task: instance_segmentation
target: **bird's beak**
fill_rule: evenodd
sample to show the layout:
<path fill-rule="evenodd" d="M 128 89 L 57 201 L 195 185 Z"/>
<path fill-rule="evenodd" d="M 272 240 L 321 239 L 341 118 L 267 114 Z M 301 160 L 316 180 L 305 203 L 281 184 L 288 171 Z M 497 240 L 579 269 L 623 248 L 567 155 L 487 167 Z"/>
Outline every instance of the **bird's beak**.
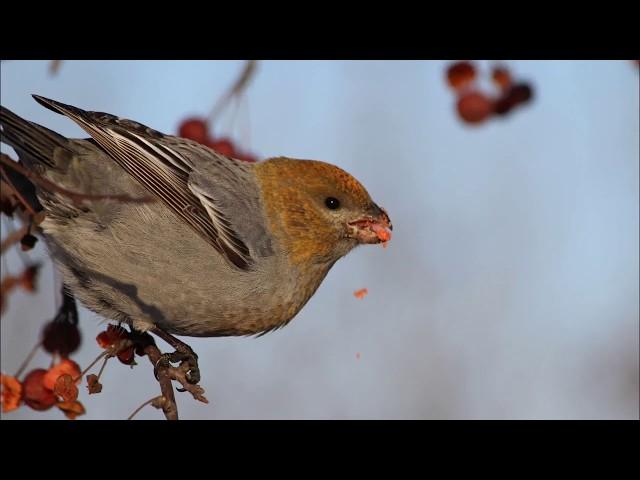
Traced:
<path fill-rule="evenodd" d="M 385 210 L 374 203 L 370 209 L 370 213 L 358 219 L 347 224 L 348 236 L 355 239 L 360 243 L 365 244 L 375 244 L 388 241 L 392 238 L 390 232 L 393 228 L 389 216 Z"/>

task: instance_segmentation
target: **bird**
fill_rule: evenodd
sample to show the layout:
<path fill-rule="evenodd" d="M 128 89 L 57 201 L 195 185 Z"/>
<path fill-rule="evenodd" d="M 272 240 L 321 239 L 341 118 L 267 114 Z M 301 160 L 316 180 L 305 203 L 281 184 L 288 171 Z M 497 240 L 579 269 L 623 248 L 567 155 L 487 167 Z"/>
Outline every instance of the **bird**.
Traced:
<path fill-rule="evenodd" d="M 190 381 L 196 384 L 200 377 L 196 353 L 177 337 L 260 336 L 287 325 L 313 296 L 333 265 L 359 245 L 385 243 L 391 238 L 392 224 L 388 213 L 374 202 L 362 183 L 339 167 L 322 161 L 276 157 L 252 164 L 221 155 L 208 147 L 188 139 L 162 133 L 140 123 L 103 112 L 88 111 L 34 94 L 34 99 L 43 106 L 74 121 L 90 138 L 71 139 L 23 118 L 0 106 L 0 139 L 16 151 L 21 165 L 33 174 L 67 190 L 89 195 L 121 195 L 150 201 L 118 201 L 108 198 L 78 203 L 38 182 L 34 189 L 46 219 L 38 226 L 55 264 L 61 273 L 65 289 L 91 311 L 109 320 L 124 323 L 139 332 L 152 332 L 171 344 L 181 359 L 191 362 Z"/>

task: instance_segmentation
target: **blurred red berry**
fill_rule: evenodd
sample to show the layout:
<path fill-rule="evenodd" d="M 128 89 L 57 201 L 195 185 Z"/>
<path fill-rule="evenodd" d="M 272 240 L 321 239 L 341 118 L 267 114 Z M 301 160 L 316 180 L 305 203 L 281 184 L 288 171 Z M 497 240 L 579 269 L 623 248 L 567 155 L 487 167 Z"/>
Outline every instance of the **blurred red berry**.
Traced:
<path fill-rule="evenodd" d="M 476 76 L 476 70 L 472 63 L 465 61 L 461 61 L 449 66 L 447 70 L 447 79 L 450 86 L 456 90 L 460 90 L 472 82 L 473 82 Z"/>
<path fill-rule="evenodd" d="M 36 369 L 27 374 L 22 383 L 23 389 L 23 398 L 26 405 L 35 410 L 46 410 L 52 407 L 56 402 L 56 397 L 52 390 L 46 388 L 44 384 L 44 379 L 47 373 L 47 370 L 41 369 Z"/>
<path fill-rule="evenodd" d="M 101 348 L 107 348 L 113 345 L 118 341 L 128 337 L 128 332 L 122 327 L 110 324 L 108 326 L 106 331 L 104 331 L 97 335 L 96 340 Z"/>
<path fill-rule="evenodd" d="M 492 78 L 495 84 L 502 90 L 506 90 L 510 87 L 512 83 L 512 79 L 510 73 L 506 67 L 495 66 L 492 71 Z"/>
<path fill-rule="evenodd" d="M 134 363 L 135 348 L 136 347 L 132 346 L 118 352 L 117 357 L 123 364 L 130 365 Z"/>
<path fill-rule="evenodd" d="M 193 117 L 195 118 L 188 118 L 182 122 L 179 128 L 179 136 L 185 138 L 193 140 L 200 143 L 204 143 L 206 141 L 208 133 L 208 127 L 205 119 Z"/>
<path fill-rule="evenodd" d="M 66 357 L 77 350 L 81 342 L 81 335 L 77 325 L 71 323 L 53 320 L 45 325 L 42 336 L 43 340 L 43 348 L 50 353 L 59 353 L 61 356 Z"/>
<path fill-rule="evenodd" d="M 213 141 L 207 144 L 210 148 L 214 150 L 218 153 L 225 156 L 232 157 L 235 155 L 235 149 L 233 144 L 231 140 L 226 138 L 223 138 L 216 141 Z"/>
<path fill-rule="evenodd" d="M 457 103 L 457 109 L 460 116 L 463 120 L 469 123 L 479 123 L 487 119 L 491 115 L 493 108 L 493 102 L 484 94 L 476 91 L 472 91 L 461 95 Z"/>
<path fill-rule="evenodd" d="M 526 103 L 531 100 L 533 94 L 532 89 L 530 85 L 526 83 L 520 83 L 512 86 L 508 94 L 511 101 L 516 105 Z"/>
<path fill-rule="evenodd" d="M 235 159 L 247 162 L 254 163 L 258 161 L 256 157 L 251 154 L 242 152 L 236 152 L 234 157 Z"/>
<path fill-rule="evenodd" d="M 507 93 L 498 98 L 494 103 L 494 114 L 501 116 L 508 114 L 512 110 L 515 105 Z"/>

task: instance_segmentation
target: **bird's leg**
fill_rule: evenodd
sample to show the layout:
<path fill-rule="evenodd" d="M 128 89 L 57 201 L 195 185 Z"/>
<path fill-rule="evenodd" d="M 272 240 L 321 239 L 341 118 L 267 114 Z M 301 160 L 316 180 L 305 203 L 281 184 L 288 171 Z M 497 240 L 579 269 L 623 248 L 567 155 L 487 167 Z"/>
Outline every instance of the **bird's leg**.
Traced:
<path fill-rule="evenodd" d="M 168 333 L 156 326 L 149 330 L 174 348 L 175 352 L 168 354 L 163 354 L 158 364 L 162 362 L 169 363 L 176 363 L 186 361 L 190 368 L 186 375 L 188 383 L 197 384 L 200 379 L 200 374 L 198 364 L 198 355 L 192 350 L 190 346 Z"/>

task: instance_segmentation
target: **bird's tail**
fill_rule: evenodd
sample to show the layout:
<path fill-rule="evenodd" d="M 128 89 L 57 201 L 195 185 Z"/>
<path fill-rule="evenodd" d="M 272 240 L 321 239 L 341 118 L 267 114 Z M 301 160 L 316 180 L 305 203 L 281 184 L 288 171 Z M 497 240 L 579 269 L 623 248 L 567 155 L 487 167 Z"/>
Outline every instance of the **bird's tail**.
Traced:
<path fill-rule="evenodd" d="M 35 123 L 31 122 L 20 117 L 5 107 L 0 106 L 0 140 L 15 149 L 21 161 L 28 168 L 32 168 L 36 163 L 46 168 L 55 168 L 54 152 L 57 147 L 68 149 L 69 141 L 61 135 Z"/>
<path fill-rule="evenodd" d="M 68 139 L 46 128 L 22 118 L 3 106 L 0 106 L 0 141 L 14 148 L 19 158 L 19 164 L 28 169 L 38 172 L 51 168 L 55 168 L 54 153 L 56 148 L 60 147 L 68 149 Z M 36 193 L 36 188 L 26 177 L 5 164 L 3 169 L 12 185 L 33 208 L 37 210 L 41 209 Z"/>

